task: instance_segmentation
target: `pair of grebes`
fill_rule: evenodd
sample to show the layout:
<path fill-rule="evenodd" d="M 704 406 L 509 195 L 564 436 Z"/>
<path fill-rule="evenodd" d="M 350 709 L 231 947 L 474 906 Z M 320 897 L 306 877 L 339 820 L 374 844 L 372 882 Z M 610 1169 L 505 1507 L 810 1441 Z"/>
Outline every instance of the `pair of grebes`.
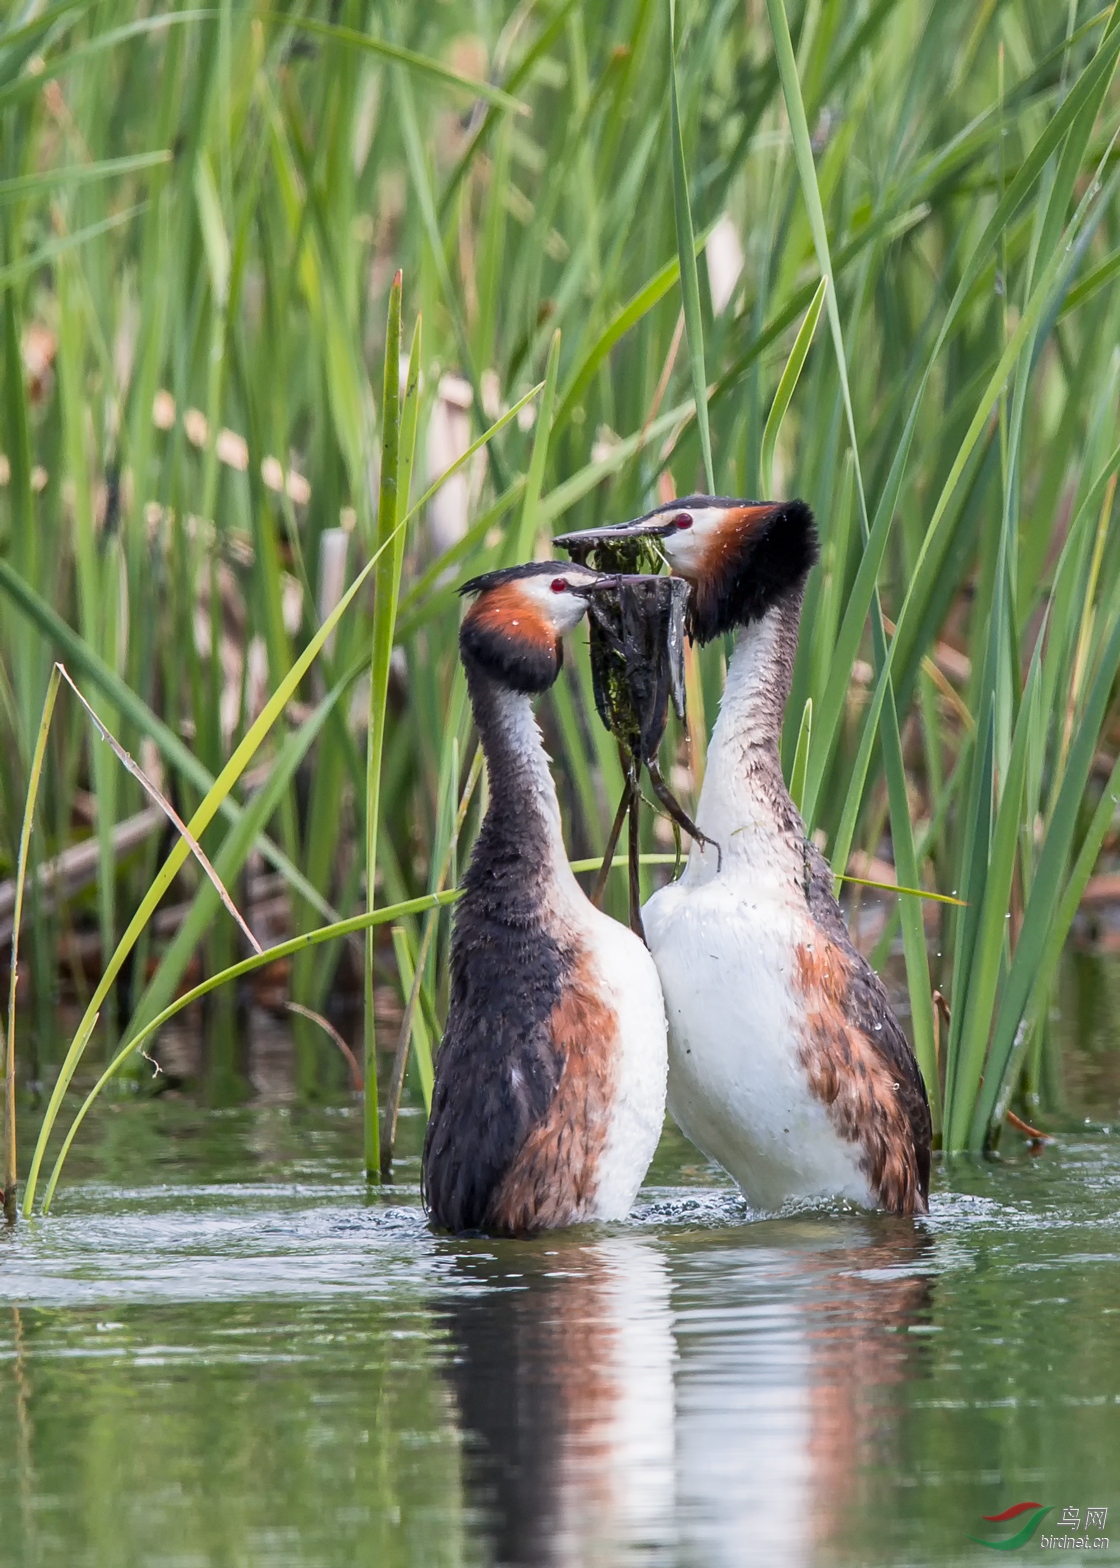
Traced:
<path fill-rule="evenodd" d="M 517 1236 L 585 1221 L 620 1220 L 631 1207 L 661 1136 L 665 1106 L 688 1137 L 733 1176 L 752 1206 L 769 1212 L 792 1200 L 844 1200 L 905 1215 L 926 1212 L 932 1127 L 921 1074 L 879 978 L 852 944 L 832 890 L 832 872 L 807 835 L 782 778 L 778 745 L 791 683 L 805 583 L 819 552 L 813 516 L 804 502 L 762 503 L 692 496 L 630 522 L 561 539 L 577 560 L 594 546 L 655 539 L 674 575 L 688 583 L 688 633 L 701 644 L 731 631 L 738 637 L 707 759 L 689 857 L 682 876 L 652 895 L 642 911 L 645 940 L 595 907 L 569 870 L 555 786 L 531 704 L 560 674 L 563 638 L 618 581 L 580 564 L 534 563 L 486 574 L 462 587 L 474 597 L 461 626 L 460 650 L 489 776 L 490 799 L 455 912 L 448 1021 L 438 1060 L 424 1155 L 423 1193 L 432 1221 L 440 1228 Z"/>

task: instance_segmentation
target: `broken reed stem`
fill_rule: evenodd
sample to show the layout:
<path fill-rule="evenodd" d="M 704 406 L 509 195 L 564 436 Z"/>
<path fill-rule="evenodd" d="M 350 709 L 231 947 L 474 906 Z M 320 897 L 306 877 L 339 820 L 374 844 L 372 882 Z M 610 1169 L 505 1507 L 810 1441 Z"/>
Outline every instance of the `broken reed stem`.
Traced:
<path fill-rule="evenodd" d="M 315 1024 L 333 1041 L 349 1068 L 352 1087 L 356 1093 L 362 1093 L 363 1083 L 361 1068 L 352 1050 L 339 1031 L 320 1013 L 304 1005 L 289 999 L 285 1004 L 288 1011 L 304 1018 Z"/>
<path fill-rule="evenodd" d="M 203 871 L 214 887 L 220 900 L 239 927 L 253 951 L 259 954 L 262 950 L 255 936 L 196 838 L 164 795 L 103 723 L 61 663 L 56 663 L 55 669 L 76 697 L 90 719 L 102 741 L 108 744 L 116 757 L 187 843 Z"/>

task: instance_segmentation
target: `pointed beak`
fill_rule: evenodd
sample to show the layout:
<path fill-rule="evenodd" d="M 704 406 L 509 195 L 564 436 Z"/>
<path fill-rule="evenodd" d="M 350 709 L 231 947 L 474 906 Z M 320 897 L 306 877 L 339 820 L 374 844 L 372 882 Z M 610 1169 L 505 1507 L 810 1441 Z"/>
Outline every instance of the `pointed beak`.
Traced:
<path fill-rule="evenodd" d="M 606 572 L 600 574 L 595 580 L 575 591 L 589 598 L 599 595 L 616 595 L 622 586 L 634 583 L 648 583 L 651 579 L 649 573 L 634 573 Z"/>
<path fill-rule="evenodd" d="M 600 573 L 588 581 L 570 584 L 570 592 L 579 597 L 590 599 L 601 593 L 614 590 L 618 580 L 617 575 Z"/>
<path fill-rule="evenodd" d="M 678 530 L 675 519 L 662 513 L 655 513 L 642 518 L 620 524 L 574 532 L 556 538 L 554 542 L 569 551 L 587 551 L 599 545 L 646 538 L 652 539 L 665 537 Z"/>

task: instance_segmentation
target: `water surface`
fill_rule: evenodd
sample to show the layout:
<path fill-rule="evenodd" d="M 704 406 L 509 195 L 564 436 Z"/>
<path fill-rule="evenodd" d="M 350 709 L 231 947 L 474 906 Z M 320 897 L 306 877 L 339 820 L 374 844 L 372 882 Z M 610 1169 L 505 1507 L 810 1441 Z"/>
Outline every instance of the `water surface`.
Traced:
<path fill-rule="evenodd" d="M 1073 1104 L 1060 1142 L 1035 1159 L 1014 1139 L 1002 1160 L 939 1171 L 930 1219 L 917 1223 L 840 1211 L 761 1219 L 671 1130 L 630 1222 L 523 1243 L 452 1242 L 429 1233 L 418 1204 L 416 1154 L 398 1166 L 399 1185 L 372 1197 L 355 1178 L 361 1127 L 356 1107 L 260 1106 L 218 1113 L 170 1099 L 102 1110 L 49 1219 L 0 1236 L 0 1564 L 76 1568 L 441 1564 L 887 1565 L 1000 1561 L 969 1538 L 1012 1533 L 981 1518 L 1020 1501 L 1109 1512 L 1107 1534 L 1120 1539 L 1120 1141 L 1115 1058 L 1085 1055 L 1072 1064 Z M 1015 1561 L 1052 1561 L 1045 1524 Z M 1056 1554 L 1065 1561 L 1120 1562 L 1113 1548 Z"/>

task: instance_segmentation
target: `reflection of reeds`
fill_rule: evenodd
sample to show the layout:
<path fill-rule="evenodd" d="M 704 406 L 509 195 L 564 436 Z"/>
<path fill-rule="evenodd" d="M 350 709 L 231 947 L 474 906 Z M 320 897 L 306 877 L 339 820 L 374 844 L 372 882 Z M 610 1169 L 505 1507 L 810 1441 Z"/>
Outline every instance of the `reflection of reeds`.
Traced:
<path fill-rule="evenodd" d="M 548 533 L 642 513 L 654 498 L 698 487 L 751 495 L 767 482 L 814 505 L 824 552 L 810 585 L 785 748 L 804 814 L 841 874 L 856 852 L 888 862 L 898 884 L 960 895 L 929 954 L 918 901 L 902 898 L 881 946 L 902 926 L 916 1044 L 952 1151 L 990 1143 L 1013 1096 L 1037 1097 L 1057 957 L 1120 795 L 1110 701 L 1120 657 L 1120 556 L 1114 532 L 1118 238 L 1113 151 L 1099 125 L 1120 51 L 1120 27 L 1097 16 L 1076 29 L 1017 0 L 986 17 L 810 7 L 791 32 L 782 0 L 767 0 L 769 34 L 748 13 L 679 5 L 674 39 L 662 7 L 471 12 L 469 48 L 462 7 L 420 3 L 388 38 L 379 13 L 352 29 L 240 10 L 110 21 L 84 2 L 0 33 L 1 388 L 0 408 L 0 871 L 13 884 L 37 727 L 53 659 L 62 658 L 104 725 L 159 784 L 255 932 L 239 888 L 270 874 L 270 936 L 406 905 L 369 949 L 369 992 L 392 988 L 434 1041 L 446 1000 L 447 920 L 425 924 L 452 842 L 474 749 L 455 654 L 457 576 L 546 549 Z M 145 803 L 135 780 L 70 716 L 52 728 L 28 873 L 22 1034 L 55 1083 L 55 1115 L 71 1071 L 55 1048 L 59 972 L 103 1059 L 170 1006 L 194 963 L 211 979 L 238 960 L 240 939 L 213 886 L 156 832 L 123 846 Z M 601 850 L 623 782 L 613 744 L 593 723 L 586 647 L 577 643 L 544 713 L 574 854 Z M 664 775 L 687 795 L 717 703 L 725 651 L 714 645 L 687 660 L 694 748 L 671 726 Z M 291 955 L 290 999 L 319 1015 L 368 949 L 352 931 L 349 949 L 317 943 Z M 389 292 L 403 266 L 408 330 L 424 308 L 424 351 L 408 376 L 385 330 Z M 433 471 L 458 463 L 435 516 L 410 499 L 413 442 Z M 297 1016 L 300 1085 L 314 1093 L 337 1054 Z M 88 835 L 97 878 L 66 899 L 68 852 Z M 939 1083 L 929 996 L 935 985 L 952 1003 Z M 1004 79 L 994 30 L 1021 13 L 1023 46 Z M 393 387 L 410 430 L 394 465 Z M 387 527 L 393 477 L 408 530 Z M 448 58 L 487 78 L 463 82 Z"/>
<path fill-rule="evenodd" d="M 14 1348 L 13 1371 L 15 1387 L 15 1410 L 16 1450 L 14 1455 L 24 1540 L 32 1561 L 38 1559 L 38 1533 L 35 1510 L 36 1492 L 33 1452 L 33 1432 L 29 1407 L 29 1385 L 27 1376 L 25 1334 L 20 1308 L 13 1304 L 11 1310 Z"/>

